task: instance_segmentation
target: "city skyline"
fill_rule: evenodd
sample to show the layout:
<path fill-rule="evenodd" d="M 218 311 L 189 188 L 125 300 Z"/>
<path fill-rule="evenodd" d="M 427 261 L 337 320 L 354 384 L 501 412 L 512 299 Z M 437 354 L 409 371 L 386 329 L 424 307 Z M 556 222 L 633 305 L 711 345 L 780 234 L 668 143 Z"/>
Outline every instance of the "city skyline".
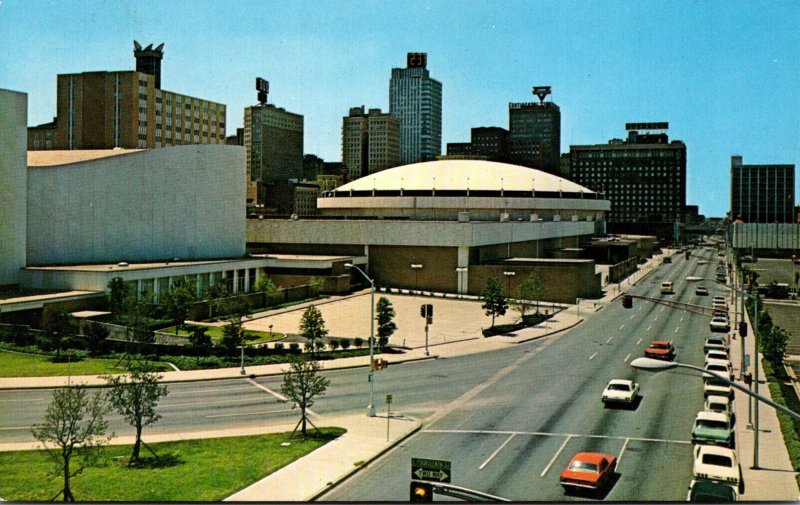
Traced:
<path fill-rule="evenodd" d="M 669 121 L 671 138 L 687 143 L 687 204 L 699 205 L 701 214 L 721 217 L 729 208 L 730 156 L 738 153 L 754 164 L 797 164 L 800 157 L 800 92 L 794 82 L 800 66 L 796 52 L 800 39 L 791 23 L 800 13 L 797 3 L 727 3 L 697 5 L 686 1 L 642 6 L 607 2 L 546 4 L 527 2 L 473 4 L 466 2 L 409 2 L 400 7 L 376 2 L 332 2 L 309 6 L 298 2 L 252 3 L 175 3 L 137 2 L 65 4 L 8 0 L 0 3 L 0 45 L 11 50 L 0 52 L 0 86 L 29 94 L 29 126 L 50 122 L 56 114 L 56 74 L 101 70 L 132 70 L 131 40 L 164 42 L 163 88 L 227 104 L 227 135 L 243 124 L 244 107 L 257 103 L 253 79 L 259 75 L 271 82 L 270 102 L 306 117 L 305 151 L 334 162 L 341 158 L 341 119 L 353 104 L 365 103 L 388 111 L 388 80 L 392 68 L 404 67 L 407 52 L 426 52 L 432 76 L 443 83 L 442 146 L 469 138 L 471 127 L 490 126 L 508 127 L 507 103 L 533 101 L 531 86 L 550 85 L 562 112 L 561 151 L 567 152 L 572 144 L 599 144 L 618 137 L 625 122 Z M 85 20 L 95 20 L 87 31 Z"/>

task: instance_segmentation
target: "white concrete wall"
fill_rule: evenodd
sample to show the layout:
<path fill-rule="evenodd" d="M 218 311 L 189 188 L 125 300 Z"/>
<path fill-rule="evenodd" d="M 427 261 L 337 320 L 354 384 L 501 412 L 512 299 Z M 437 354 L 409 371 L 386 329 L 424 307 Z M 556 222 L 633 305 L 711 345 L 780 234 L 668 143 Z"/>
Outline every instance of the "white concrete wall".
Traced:
<path fill-rule="evenodd" d="M 0 89 L 0 286 L 18 284 L 20 271 L 26 265 L 26 196 L 27 114 L 27 94 Z"/>
<path fill-rule="evenodd" d="M 99 263 L 125 261 L 144 261 L 177 258 L 181 260 L 238 257 L 245 253 L 245 172 L 244 149 L 238 146 L 210 145 L 189 145 L 148 150 L 78 163 L 48 167 L 32 167 L 28 169 L 28 191 L 27 260 L 30 265 Z"/>

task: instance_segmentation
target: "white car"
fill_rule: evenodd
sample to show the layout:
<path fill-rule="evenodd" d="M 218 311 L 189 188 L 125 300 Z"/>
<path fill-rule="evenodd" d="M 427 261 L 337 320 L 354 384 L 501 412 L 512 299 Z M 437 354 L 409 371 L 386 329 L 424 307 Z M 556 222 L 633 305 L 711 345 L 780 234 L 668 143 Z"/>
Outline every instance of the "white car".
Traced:
<path fill-rule="evenodd" d="M 699 479 L 693 479 L 690 484 L 686 501 L 691 502 L 706 502 L 715 503 L 734 502 L 739 501 L 739 495 L 737 486 L 732 485 L 715 480 Z"/>
<path fill-rule="evenodd" d="M 609 382 L 602 394 L 602 401 L 604 404 L 615 403 L 621 403 L 629 405 L 633 404 L 639 392 L 639 384 L 629 380 L 615 379 Z"/>
<path fill-rule="evenodd" d="M 716 373 L 724 377 L 728 377 L 733 381 L 734 375 L 733 370 L 730 362 L 726 360 L 708 359 L 706 363 L 705 369 Z M 704 374 L 704 377 L 711 377 L 711 375 Z"/>
<path fill-rule="evenodd" d="M 727 318 L 719 317 L 713 317 L 709 323 L 711 332 L 727 332 L 730 330 L 730 326 L 729 322 Z"/>
<path fill-rule="evenodd" d="M 712 299 L 712 303 L 720 303 L 725 304 L 726 302 L 725 297 L 721 296 L 714 296 Z"/>
<path fill-rule="evenodd" d="M 710 412 L 716 412 L 725 414 L 731 416 L 731 419 L 735 418 L 732 410 L 732 406 L 729 397 L 711 395 L 706 398 L 704 404 L 704 410 Z"/>
<path fill-rule="evenodd" d="M 727 350 L 723 349 L 709 349 L 706 353 L 704 367 L 708 362 L 708 360 L 714 359 L 721 360 L 730 361 L 729 356 Z"/>
<path fill-rule="evenodd" d="M 736 451 L 728 448 L 710 445 L 695 445 L 694 452 L 693 474 L 695 478 L 704 479 L 713 479 L 739 486 L 739 492 L 743 492 L 743 482 L 741 469 Z"/>
<path fill-rule="evenodd" d="M 704 377 L 703 394 L 705 399 L 711 396 L 720 396 L 725 397 L 731 400 L 734 398 L 734 391 L 731 386 L 715 377 L 711 376 L 712 377 Z"/>

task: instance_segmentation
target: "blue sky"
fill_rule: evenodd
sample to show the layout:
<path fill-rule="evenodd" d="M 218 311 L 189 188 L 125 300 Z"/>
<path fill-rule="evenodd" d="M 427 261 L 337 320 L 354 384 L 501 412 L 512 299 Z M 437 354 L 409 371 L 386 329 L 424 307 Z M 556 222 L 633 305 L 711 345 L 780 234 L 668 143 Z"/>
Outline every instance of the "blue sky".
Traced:
<path fill-rule="evenodd" d="M 492 1 L 230 1 L 207 2 L 130 0 L 82 1 L 0 0 L 0 87 L 29 93 L 29 125 L 45 123 L 55 115 L 56 73 L 134 69 L 132 42 L 165 44 L 161 88 L 227 104 L 227 132 L 243 125 L 243 107 L 255 103 L 254 77 L 261 76 L 270 81 L 270 102 L 305 116 L 305 151 L 332 161 L 340 160 L 340 120 L 352 106 L 364 105 L 388 110 L 388 84 L 391 68 L 404 66 L 406 52 L 428 52 L 428 69 L 443 85 L 443 152 L 447 142 L 468 141 L 471 126 L 508 126 L 508 101 L 533 101 L 530 91 L 533 85 L 550 85 L 562 112 L 562 152 L 572 144 L 594 144 L 625 136 L 625 122 L 669 121 L 671 138 L 687 142 L 688 200 L 708 216 L 723 216 L 728 208 L 730 154 L 742 154 L 745 163 L 800 163 L 800 2 L 794 1 Z"/>

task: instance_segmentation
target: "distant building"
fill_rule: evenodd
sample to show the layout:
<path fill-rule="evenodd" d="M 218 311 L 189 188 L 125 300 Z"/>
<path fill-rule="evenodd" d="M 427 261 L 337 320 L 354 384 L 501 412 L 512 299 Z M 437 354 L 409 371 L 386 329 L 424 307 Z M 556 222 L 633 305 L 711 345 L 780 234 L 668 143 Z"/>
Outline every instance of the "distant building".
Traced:
<path fill-rule="evenodd" d="M 317 214 L 317 199 L 320 194 L 320 186 L 315 182 L 309 182 L 305 183 L 296 183 L 292 184 L 293 198 L 293 214 L 296 216 L 313 216 Z"/>
<path fill-rule="evenodd" d="M 244 146 L 244 128 L 236 128 L 236 134 L 226 137 L 225 142 L 226 145 L 233 145 Z"/>
<path fill-rule="evenodd" d="M 509 159 L 511 163 L 538 169 L 553 174 L 560 174 L 560 130 L 561 118 L 560 109 L 555 103 L 542 101 L 538 103 L 509 103 L 509 128 L 508 135 Z"/>
<path fill-rule="evenodd" d="M 226 105 L 160 89 L 160 61 L 163 56 L 163 43 L 153 50 L 151 45 L 144 49 L 134 41 L 137 71 L 104 71 L 57 75 L 57 115 L 54 122 L 28 128 L 28 149 L 33 150 L 54 150 L 131 148 L 153 148 L 190 144 L 225 144 Z"/>
<path fill-rule="evenodd" d="M 392 68 L 389 91 L 390 114 L 400 120 L 400 163 L 404 165 L 418 162 L 435 160 L 441 152 L 442 110 L 442 84 L 431 77 L 427 67 L 427 53 L 407 53 L 407 68 Z"/>
<path fill-rule="evenodd" d="M 658 236 L 663 242 L 671 242 L 677 239 L 679 232 L 677 223 L 684 221 L 684 212 L 686 205 L 686 145 L 680 140 L 669 141 L 667 133 L 668 123 L 627 123 L 628 136 L 626 140 L 613 139 L 606 144 L 570 146 L 570 163 L 572 180 L 604 195 L 611 203 L 611 210 L 608 216 L 608 231 L 614 233 L 639 233 Z"/>
<path fill-rule="evenodd" d="M 20 285 L 20 273 L 26 264 L 27 208 L 27 181 L 25 128 L 27 123 L 27 94 L 8 90 L 0 89 L 0 217 L 0 281 L 0 287 Z"/>
<path fill-rule="evenodd" d="M 303 180 L 308 181 L 315 181 L 318 175 L 323 173 L 324 160 L 321 158 L 313 154 L 305 154 L 303 157 Z"/>
<path fill-rule="evenodd" d="M 274 185 L 285 186 L 290 179 L 301 180 L 303 176 L 303 143 L 304 117 L 269 104 L 245 107 L 244 122 L 244 143 L 246 154 L 247 181 L 251 182 L 250 186 L 256 188 L 255 198 L 257 205 L 278 210 L 278 214 L 291 214 L 291 197 L 287 201 L 276 193 L 280 189 Z M 277 202 L 268 202 L 269 197 L 290 203 L 277 206 Z M 253 195 L 250 189 L 248 199 Z"/>
<path fill-rule="evenodd" d="M 349 115 L 343 118 L 342 131 L 342 162 L 347 169 L 349 181 L 373 173 L 399 165 L 400 151 L 400 122 L 397 118 L 378 109 L 370 109 L 366 114 L 364 106 L 350 108 Z"/>
<path fill-rule="evenodd" d="M 742 156 L 734 155 L 731 159 L 731 215 L 733 219 L 739 218 L 748 223 L 790 223 L 795 222 L 794 208 L 795 165 L 791 164 L 781 165 L 746 165 L 742 163 Z"/>
<path fill-rule="evenodd" d="M 322 174 L 318 174 L 315 183 L 319 186 L 320 192 L 324 192 L 331 191 L 344 184 L 344 178 L 342 175 Z"/>
<path fill-rule="evenodd" d="M 471 142 L 467 143 L 447 143 L 447 156 L 475 157 L 475 159 L 483 159 L 491 161 L 505 162 L 509 159 L 508 142 L 508 130 L 500 127 L 477 127 L 471 129 Z"/>

